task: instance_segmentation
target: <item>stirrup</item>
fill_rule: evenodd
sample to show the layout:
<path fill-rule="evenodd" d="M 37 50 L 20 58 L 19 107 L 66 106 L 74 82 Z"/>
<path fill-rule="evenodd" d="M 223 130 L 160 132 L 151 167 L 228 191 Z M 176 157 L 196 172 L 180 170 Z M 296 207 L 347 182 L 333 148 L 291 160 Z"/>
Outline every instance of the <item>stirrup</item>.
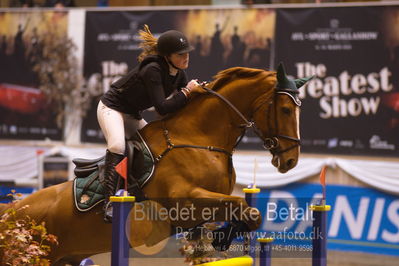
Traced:
<path fill-rule="evenodd" d="M 104 222 L 108 223 L 112 223 L 113 213 L 113 208 L 112 203 L 113 202 L 109 201 L 104 205 L 103 211 L 104 209 L 104 218 L 103 216 Z"/>

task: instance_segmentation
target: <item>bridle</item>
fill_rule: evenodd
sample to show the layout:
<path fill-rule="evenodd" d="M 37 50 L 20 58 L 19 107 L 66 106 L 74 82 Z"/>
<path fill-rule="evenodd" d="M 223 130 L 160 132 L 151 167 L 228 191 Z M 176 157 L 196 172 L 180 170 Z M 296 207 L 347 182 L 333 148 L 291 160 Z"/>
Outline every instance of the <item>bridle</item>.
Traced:
<path fill-rule="evenodd" d="M 270 131 L 269 136 L 264 139 L 264 148 L 269 150 L 274 155 L 278 155 L 300 146 L 300 139 L 293 137 L 285 135 L 279 134 L 278 132 L 274 132 Z M 276 88 L 274 92 L 273 100 L 269 102 L 269 109 L 268 116 L 267 120 L 269 124 L 269 128 L 272 129 L 271 124 L 272 123 L 271 114 L 273 109 L 274 115 L 274 128 L 276 131 L 278 130 L 277 107 L 277 97 L 284 94 L 289 96 L 294 102 L 298 106 L 302 105 L 296 94 L 300 92 L 297 90 Z M 292 145 L 282 150 L 280 148 L 279 139 L 285 139 L 294 142 Z M 256 133 L 259 137 L 262 132 L 258 130 L 258 133 Z M 256 109 L 254 113 L 256 113 Z M 273 107 L 274 104 L 274 109 Z"/>
<path fill-rule="evenodd" d="M 269 135 L 265 136 L 253 120 L 249 121 L 229 100 L 215 91 L 208 88 L 203 84 L 201 84 L 202 88 L 211 94 L 219 98 L 231 108 L 245 123 L 239 126 L 244 128 L 243 132 L 241 136 L 238 140 L 235 146 L 237 146 L 245 134 L 247 128 L 252 128 L 255 133 L 263 142 L 263 147 L 268 150 L 274 155 L 279 155 L 290 150 L 300 146 L 300 139 L 293 137 L 280 134 L 269 131 Z M 271 110 L 274 109 L 274 113 L 275 129 L 278 130 L 277 112 L 276 107 L 277 97 L 282 94 L 285 94 L 292 98 L 292 99 L 297 106 L 301 106 L 301 101 L 297 98 L 298 90 L 277 88 L 276 87 L 274 91 L 273 100 L 269 101 L 269 109 L 267 121 L 268 121 L 270 129 L 274 127 L 271 127 L 272 120 L 270 119 L 271 114 Z M 282 150 L 280 148 L 280 139 L 285 139 L 294 142 L 294 144 Z M 260 105 L 254 110 L 253 115 L 255 115 L 263 105 Z"/>

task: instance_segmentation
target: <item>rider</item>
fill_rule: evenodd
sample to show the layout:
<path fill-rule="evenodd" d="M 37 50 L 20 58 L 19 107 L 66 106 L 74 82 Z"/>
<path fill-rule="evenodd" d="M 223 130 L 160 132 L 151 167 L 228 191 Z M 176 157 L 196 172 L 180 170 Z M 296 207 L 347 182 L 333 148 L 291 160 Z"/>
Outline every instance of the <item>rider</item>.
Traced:
<path fill-rule="evenodd" d="M 188 66 L 189 60 L 189 52 L 194 49 L 189 43 L 186 37 L 180 31 L 170 30 L 165 32 L 157 39 L 152 35 L 147 25 L 139 32 L 141 40 L 140 46 L 143 50 L 138 58 L 139 64 L 123 77 L 111 84 L 110 88 L 102 97 L 98 105 L 97 116 L 99 124 L 107 142 L 107 149 L 105 158 L 104 177 L 103 183 L 106 188 L 106 197 L 104 209 L 104 221 L 111 222 L 112 216 L 112 208 L 108 198 L 116 193 L 118 176 L 114 167 L 124 158 L 125 148 L 125 138 L 130 138 L 135 131 L 144 127 L 147 123 L 141 116 L 140 112 L 153 106 L 160 115 L 174 112 L 185 106 L 191 96 L 204 92 L 195 80 L 187 81 L 187 77 L 184 71 Z"/>

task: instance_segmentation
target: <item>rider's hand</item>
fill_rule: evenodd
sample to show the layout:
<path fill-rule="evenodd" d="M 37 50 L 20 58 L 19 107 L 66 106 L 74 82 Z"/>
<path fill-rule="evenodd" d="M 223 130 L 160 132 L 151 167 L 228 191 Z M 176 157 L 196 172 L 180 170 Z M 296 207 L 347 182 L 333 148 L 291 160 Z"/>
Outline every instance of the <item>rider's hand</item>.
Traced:
<path fill-rule="evenodd" d="M 190 95 L 197 95 L 201 94 L 206 93 L 206 89 L 205 91 L 204 88 L 200 85 L 198 85 L 190 89 Z"/>
<path fill-rule="evenodd" d="M 191 90 L 192 89 L 200 84 L 198 82 L 197 80 L 191 80 L 187 85 L 186 87 Z"/>
<path fill-rule="evenodd" d="M 191 98 L 193 96 L 201 94 L 206 93 L 206 90 L 203 89 L 202 84 L 199 84 L 197 80 L 191 80 L 186 86 L 189 91 L 189 97 Z"/>

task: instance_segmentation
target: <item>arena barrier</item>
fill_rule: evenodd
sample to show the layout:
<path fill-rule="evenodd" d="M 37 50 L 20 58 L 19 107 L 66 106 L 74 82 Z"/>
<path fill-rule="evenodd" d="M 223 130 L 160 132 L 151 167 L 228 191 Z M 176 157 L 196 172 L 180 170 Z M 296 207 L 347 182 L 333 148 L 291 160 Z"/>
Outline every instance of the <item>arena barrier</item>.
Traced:
<path fill-rule="evenodd" d="M 112 266 L 129 266 L 129 241 L 127 237 L 126 230 L 126 221 L 135 201 L 135 196 L 128 196 L 127 190 L 119 190 L 115 196 L 111 196 L 110 199 L 113 205 L 113 211 L 112 234 L 112 240 L 111 263 Z"/>
<path fill-rule="evenodd" d="M 249 256 L 241 256 L 243 257 L 239 257 L 221 260 L 218 261 L 205 263 L 197 265 L 198 266 L 252 266 L 254 262 L 253 258 Z"/>
<path fill-rule="evenodd" d="M 129 213 L 132 208 L 135 201 L 135 196 L 128 196 L 127 191 L 120 189 L 115 195 L 110 197 L 110 201 L 112 202 L 113 210 L 112 237 L 111 266 L 129 266 L 129 243 L 126 232 L 126 228 L 125 223 L 128 217 Z M 82 266 L 94 265 L 93 261 L 89 258 L 85 258 L 79 265 Z"/>
<path fill-rule="evenodd" d="M 320 180 L 323 191 L 323 197 L 320 205 L 311 205 L 310 209 L 312 212 L 313 221 L 312 230 L 315 232 L 320 232 L 319 237 L 314 237 L 312 240 L 312 266 L 327 266 L 327 212 L 331 209 L 331 205 L 325 205 L 326 199 L 325 171 L 324 167 L 320 175 Z M 253 266 L 255 266 L 256 250 L 257 241 L 260 245 L 259 260 L 259 266 L 271 266 L 272 246 L 273 238 L 253 238 L 251 239 L 246 239 L 245 243 L 249 243 L 248 255 L 253 258 Z M 257 197 L 254 196 L 259 193 L 260 189 L 252 185 L 248 188 L 244 188 L 243 190 L 247 204 L 252 207 L 256 206 Z"/>
<path fill-rule="evenodd" d="M 127 196 L 126 190 L 119 190 L 115 196 L 110 197 L 110 201 L 113 202 L 112 244 L 111 263 L 112 266 L 129 266 L 129 242 L 127 238 L 126 231 L 125 222 L 135 201 L 135 197 L 131 196 Z M 325 205 L 326 200 L 325 185 L 325 178 L 322 177 L 324 168 L 321 174 L 321 183 L 323 187 L 323 198 L 320 205 L 311 205 L 310 209 L 313 213 L 313 230 L 320 232 L 319 237 L 312 238 L 312 266 L 327 266 L 327 212 L 331 209 L 331 205 Z M 271 266 L 272 246 L 273 238 L 253 238 L 247 237 L 244 241 L 245 245 L 249 245 L 249 248 L 245 249 L 244 256 L 200 264 L 197 266 L 220 266 L 224 265 L 235 266 L 255 266 L 256 258 L 256 245 L 260 244 L 259 261 L 259 266 Z M 247 204 L 252 207 L 256 206 L 257 194 L 260 193 L 260 189 L 253 186 L 243 190 Z M 87 262 L 93 262 L 89 259 L 84 259 L 80 265 L 92 265 Z"/>

